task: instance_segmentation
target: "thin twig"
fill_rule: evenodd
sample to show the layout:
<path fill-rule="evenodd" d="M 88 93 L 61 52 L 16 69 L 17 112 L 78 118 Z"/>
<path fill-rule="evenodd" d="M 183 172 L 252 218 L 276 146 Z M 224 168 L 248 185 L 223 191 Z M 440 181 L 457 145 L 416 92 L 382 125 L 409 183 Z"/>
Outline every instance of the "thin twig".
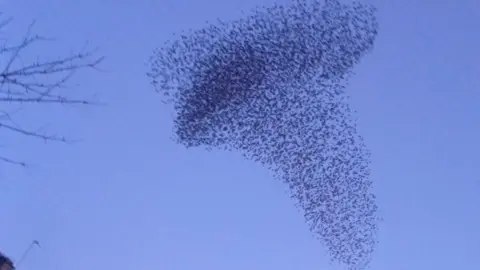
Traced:
<path fill-rule="evenodd" d="M 87 43 L 79 52 L 52 60 L 43 61 L 38 59 L 23 65 L 21 58 L 21 54 L 38 42 L 52 40 L 39 35 L 32 35 L 32 30 L 36 22 L 32 22 L 28 27 L 26 33 L 18 44 L 11 45 L 6 39 L 0 46 L 0 63 L 4 63 L 4 67 L 0 67 L 0 102 L 24 105 L 40 104 L 87 105 L 101 105 L 102 103 L 90 101 L 85 99 L 73 99 L 63 94 L 61 90 L 67 88 L 67 84 L 77 71 L 85 69 L 99 70 L 98 65 L 105 59 L 102 57 L 96 57 L 96 49 L 92 50 L 87 50 Z M 71 143 L 74 141 L 68 140 L 64 137 L 50 134 L 46 134 L 24 128 L 16 123 L 10 113 L 3 110 L 0 114 L 0 129 L 11 131 L 20 135 L 48 141 L 55 141 L 65 143 Z M 25 167 L 26 163 L 0 156 L 0 161 Z M 0 21 L 0 29 L 6 27 L 11 21 L 11 19 Z"/>

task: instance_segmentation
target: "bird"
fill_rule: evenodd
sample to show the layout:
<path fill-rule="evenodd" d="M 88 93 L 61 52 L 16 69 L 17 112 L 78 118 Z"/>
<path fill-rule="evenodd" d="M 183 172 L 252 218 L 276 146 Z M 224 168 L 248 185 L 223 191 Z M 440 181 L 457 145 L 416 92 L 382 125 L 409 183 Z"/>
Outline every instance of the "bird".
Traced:
<path fill-rule="evenodd" d="M 289 3 L 260 7 L 240 19 L 219 23 L 195 31 L 155 50 L 151 58 L 149 76 L 156 91 L 163 93 L 176 112 L 173 120 L 175 142 L 188 148 L 201 146 L 239 152 L 246 158 L 269 168 L 277 179 L 288 185 L 293 202 L 304 215 L 305 221 L 314 235 L 328 248 L 332 260 L 345 264 L 350 269 L 363 269 L 369 265 L 377 242 L 376 238 L 379 220 L 378 209 L 370 175 L 370 152 L 362 136 L 358 133 L 346 89 L 354 68 L 364 56 L 373 50 L 378 30 L 375 7 L 361 3 L 343 4 L 336 0 L 321 1 L 317 0 L 293 0 Z"/>

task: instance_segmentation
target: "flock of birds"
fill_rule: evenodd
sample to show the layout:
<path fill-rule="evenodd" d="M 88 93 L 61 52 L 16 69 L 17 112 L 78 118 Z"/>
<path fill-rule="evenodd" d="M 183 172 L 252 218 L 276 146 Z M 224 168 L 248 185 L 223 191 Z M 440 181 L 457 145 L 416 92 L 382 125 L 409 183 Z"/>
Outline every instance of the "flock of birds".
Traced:
<path fill-rule="evenodd" d="M 353 68 L 373 47 L 378 28 L 374 7 L 359 3 L 343 4 L 336 0 L 293 0 L 287 4 L 275 4 L 269 7 L 257 8 L 251 15 L 235 21 L 212 24 L 203 29 L 192 31 L 156 50 L 150 60 L 151 69 L 148 74 L 154 86 L 174 107 L 174 141 L 187 147 L 202 146 L 211 149 L 238 151 L 248 158 L 264 165 L 288 186 L 295 203 L 302 212 L 312 231 L 328 249 L 332 259 L 344 264 L 350 269 L 364 269 L 370 262 L 375 246 L 379 218 L 369 170 L 370 154 L 356 128 L 345 89 Z"/>

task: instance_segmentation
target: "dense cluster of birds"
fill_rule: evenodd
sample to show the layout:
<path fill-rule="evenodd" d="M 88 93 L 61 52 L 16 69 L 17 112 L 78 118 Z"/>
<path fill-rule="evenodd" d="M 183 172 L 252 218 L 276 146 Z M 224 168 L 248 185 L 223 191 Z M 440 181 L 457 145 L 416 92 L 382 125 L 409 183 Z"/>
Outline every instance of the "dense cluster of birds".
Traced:
<path fill-rule="evenodd" d="M 227 22 L 219 21 L 203 29 L 191 31 L 157 49 L 150 60 L 151 69 L 148 74 L 156 90 L 163 93 L 174 109 L 174 141 L 187 147 L 202 146 L 207 148 L 239 151 L 246 157 L 267 166 L 277 178 L 286 183 L 297 206 L 303 213 L 310 228 L 329 250 L 333 260 L 339 261 L 351 269 L 362 269 L 368 265 L 375 246 L 378 220 L 377 208 L 369 174 L 369 152 L 357 131 L 345 89 L 353 68 L 365 54 L 372 51 L 378 28 L 374 7 L 359 3 L 343 4 L 335 0 L 293 0 L 286 5 L 279 4 L 255 9 L 252 14 L 236 21 Z"/>

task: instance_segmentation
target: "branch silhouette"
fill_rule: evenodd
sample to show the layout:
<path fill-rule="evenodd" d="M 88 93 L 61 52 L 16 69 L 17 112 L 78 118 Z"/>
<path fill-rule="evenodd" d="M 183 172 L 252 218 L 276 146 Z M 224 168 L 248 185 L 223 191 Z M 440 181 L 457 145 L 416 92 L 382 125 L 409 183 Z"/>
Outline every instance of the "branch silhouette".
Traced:
<path fill-rule="evenodd" d="M 53 40 L 37 34 L 32 34 L 35 21 L 29 25 L 25 34 L 18 43 L 5 40 L 0 46 L 0 103 L 4 104 L 3 108 L 13 105 L 27 106 L 52 104 L 69 105 L 96 105 L 100 103 L 85 99 L 79 99 L 71 98 L 64 92 L 70 79 L 79 71 L 89 69 L 97 70 L 104 57 L 96 56 L 96 50 L 88 50 L 86 46 L 78 52 L 51 59 L 43 60 L 39 57 L 34 60 L 24 63 L 21 55 L 38 43 Z M 11 111 L 3 110 L 0 114 L 0 130 L 45 141 L 52 141 L 66 143 L 73 142 L 62 136 L 41 132 L 16 123 Z M 27 163 L 0 155 L 0 161 L 25 167 Z M 8 19 L 0 22 L 0 29 L 4 29 L 12 20 Z"/>

